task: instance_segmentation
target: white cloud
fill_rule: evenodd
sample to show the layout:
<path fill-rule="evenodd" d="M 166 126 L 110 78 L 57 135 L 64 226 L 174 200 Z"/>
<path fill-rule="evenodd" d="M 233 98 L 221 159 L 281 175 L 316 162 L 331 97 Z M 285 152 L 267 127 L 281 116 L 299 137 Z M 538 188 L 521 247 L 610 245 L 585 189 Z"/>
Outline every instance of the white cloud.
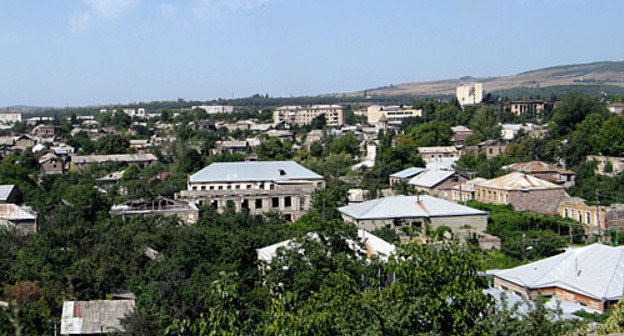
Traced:
<path fill-rule="evenodd" d="M 96 13 L 105 17 L 112 18 L 118 17 L 131 11 L 138 5 L 138 0 L 82 0 L 82 2 L 88 6 Z"/>
<path fill-rule="evenodd" d="M 139 0 L 81 0 L 83 4 L 87 7 L 85 10 L 76 11 L 69 19 L 69 29 L 75 32 L 80 32 L 88 30 L 93 23 L 93 21 L 99 18 L 104 19 L 114 19 L 119 17 L 128 13 L 138 6 Z"/>

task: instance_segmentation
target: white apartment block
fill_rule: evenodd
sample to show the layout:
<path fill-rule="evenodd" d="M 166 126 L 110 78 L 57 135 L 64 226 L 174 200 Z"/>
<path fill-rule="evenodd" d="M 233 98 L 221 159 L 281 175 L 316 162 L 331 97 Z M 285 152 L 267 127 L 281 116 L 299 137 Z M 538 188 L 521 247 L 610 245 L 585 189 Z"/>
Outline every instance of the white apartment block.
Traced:
<path fill-rule="evenodd" d="M 144 108 L 140 108 L 136 109 L 132 108 L 125 108 L 121 110 L 126 114 L 131 117 L 144 117 L 146 116 L 146 112 Z"/>
<path fill-rule="evenodd" d="M 310 124 L 314 118 L 322 114 L 325 114 L 326 124 L 329 126 L 335 127 L 344 125 L 345 119 L 345 112 L 342 106 L 338 105 L 314 105 L 310 106 L 284 106 L 277 108 L 274 112 L 274 123 L 277 124 L 281 123 L 305 125 Z"/>
<path fill-rule="evenodd" d="M 232 106 L 218 105 L 202 105 L 198 106 L 192 106 L 192 110 L 196 109 L 200 109 L 205 111 L 206 113 L 211 114 L 220 114 L 231 113 L 234 111 L 234 107 Z"/>
<path fill-rule="evenodd" d="M 0 123 L 3 124 L 7 125 L 11 125 L 17 122 L 21 122 L 22 118 L 21 113 L 0 113 Z"/>
<path fill-rule="evenodd" d="M 397 126 L 401 124 L 403 120 L 408 117 L 423 117 L 423 109 L 414 109 L 410 107 L 401 105 L 402 106 L 385 106 L 373 105 L 368 107 L 366 111 L 367 119 L 368 124 L 374 125 L 378 123 L 382 115 L 384 115 L 388 125 L 392 125 Z"/>
<path fill-rule="evenodd" d="M 456 88 L 456 95 L 460 105 L 463 107 L 465 106 L 478 104 L 482 102 L 483 98 L 483 83 L 470 83 L 472 84 L 461 85 Z"/>

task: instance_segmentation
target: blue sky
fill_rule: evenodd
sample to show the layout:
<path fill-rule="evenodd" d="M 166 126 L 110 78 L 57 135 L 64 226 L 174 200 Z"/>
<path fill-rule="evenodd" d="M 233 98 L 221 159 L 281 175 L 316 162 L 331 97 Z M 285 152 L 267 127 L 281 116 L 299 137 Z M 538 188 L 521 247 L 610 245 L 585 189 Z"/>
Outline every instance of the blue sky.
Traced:
<path fill-rule="evenodd" d="M 4 78 L 0 95 L 0 106 L 23 104 L 50 106 L 71 106 L 173 99 L 203 99 L 240 97 L 260 93 L 275 96 L 306 95 L 352 91 L 403 82 L 452 78 L 468 75 L 483 76 L 506 75 L 547 66 L 605 60 L 624 60 L 624 0 L 260 0 L 0 0 L 0 74 Z"/>

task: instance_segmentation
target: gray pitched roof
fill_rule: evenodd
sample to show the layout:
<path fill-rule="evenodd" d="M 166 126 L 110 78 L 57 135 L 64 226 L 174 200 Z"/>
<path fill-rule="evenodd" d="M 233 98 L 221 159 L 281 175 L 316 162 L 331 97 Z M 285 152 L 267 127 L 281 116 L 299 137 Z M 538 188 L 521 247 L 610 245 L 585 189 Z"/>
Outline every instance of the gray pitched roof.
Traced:
<path fill-rule="evenodd" d="M 258 161 L 254 162 L 218 162 L 210 165 L 190 176 L 189 182 L 225 182 L 248 181 L 283 181 L 301 179 L 320 179 L 323 177 L 293 161 Z"/>
<path fill-rule="evenodd" d="M 417 175 L 408 182 L 408 184 L 422 187 L 431 188 L 446 180 L 448 178 L 455 174 L 455 171 L 443 170 L 428 170 L 418 175 Z"/>
<path fill-rule="evenodd" d="M 554 287 L 560 288 L 601 300 L 618 300 L 624 293 L 624 247 L 612 247 L 596 243 L 585 247 L 569 250 L 564 253 L 529 264 L 510 269 L 495 272 L 494 276 L 531 289 Z"/>
<path fill-rule="evenodd" d="M 421 218 L 458 216 L 477 215 L 487 215 L 487 212 L 482 211 L 431 196 L 422 195 L 420 196 L 391 196 L 351 205 L 340 207 L 338 210 L 342 213 L 358 220 L 386 219 L 403 218 Z"/>
<path fill-rule="evenodd" d="M 405 179 L 412 177 L 425 171 L 425 168 L 415 167 L 411 167 L 409 168 L 408 168 L 390 175 L 390 177 Z"/>
<path fill-rule="evenodd" d="M 14 185 L 0 185 L 0 201 L 7 201 L 11 193 L 15 187 Z"/>

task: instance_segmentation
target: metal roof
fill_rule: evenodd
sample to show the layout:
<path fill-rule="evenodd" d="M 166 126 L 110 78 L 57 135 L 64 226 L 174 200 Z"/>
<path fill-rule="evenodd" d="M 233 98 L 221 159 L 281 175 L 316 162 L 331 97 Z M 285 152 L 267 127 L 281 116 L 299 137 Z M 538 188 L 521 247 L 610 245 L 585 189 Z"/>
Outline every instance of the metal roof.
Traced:
<path fill-rule="evenodd" d="M 25 210 L 19 206 L 14 204 L 6 203 L 8 204 L 0 204 L 0 219 L 12 221 L 27 220 L 36 220 L 37 215 Z"/>
<path fill-rule="evenodd" d="M 596 243 L 585 247 L 569 250 L 564 253 L 529 264 L 510 269 L 495 272 L 494 276 L 531 289 L 535 289 L 551 287 L 557 287 L 600 300 L 618 300 L 624 292 L 624 247 L 612 247 Z"/>
<path fill-rule="evenodd" d="M 348 240 L 347 242 L 352 249 L 358 252 L 365 253 L 370 257 L 372 255 L 376 256 L 385 261 L 391 255 L 395 252 L 396 246 L 360 228 L 357 233 L 361 243 L 365 245 L 366 250 L 362 250 L 354 241 Z M 258 259 L 265 262 L 270 263 L 277 254 L 278 249 L 283 247 L 289 249 L 298 248 L 300 245 L 292 240 L 287 240 L 263 248 L 257 249 Z M 304 237 L 314 240 L 320 239 L 317 233 L 311 232 Z"/>
<path fill-rule="evenodd" d="M 152 154 L 115 154 L 111 155 L 86 155 L 88 156 L 71 155 L 71 161 L 75 163 L 90 163 L 113 162 L 129 162 L 158 161 L 157 157 Z"/>
<path fill-rule="evenodd" d="M 322 179 L 322 176 L 317 174 L 294 161 L 256 161 L 254 162 L 218 162 L 210 165 L 190 176 L 189 182 L 225 182 L 248 181 L 282 181 L 302 179 Z"/>
<path fill-rule="evenodd" d="M 11 192 L 15 189 L 15 186 L 13 185 L 0 185 L 0 201 L 7 201 L 7 200 L 10 196 Z"/>
<path fill-rule="evenodd" d="M 572 171 L 563 169 L 553 165 L 550 165 L 544 162 L 540 161 L 530 161 L 528 162 L 516 163 L 508 166 L 507 168 L 511 170 L 520 172 L 529 173 L 554 172 L 567 175 L 572 175 L 576 174 Z"/>
<path fill-rule="evenodd" d="M 512 173 L 476 184 L 478 186 L 508 190 L 536 190 L 557 189 L 561 189 L 564 187 L 538 178 L 537 177 L 519 172 L 512 172 Z"/>
<path fill-rule="evenodd" d="M 442 217 L 477 215 L 487 215 L 487 212 L 482 211 L 431 196 L 421 195 L 419 196 L 392 196 L 341 207 L 338 210 L 342 213 L 357 220 L 387 219 L 404 218 L 419 218 Z"/>
<path fill-rule="evenodd" d="M 135 304 L 135 300 L 98 300 L 96 301 L 64 301 L 63 306 L 61 320 L 61 334 L 98 334 L 109 333 L 113 331 L 124 331 L 120 320 L 134 311 Z"/>
<path fill-rule="evenodd" d="M 446 170 L 426 170 L 426 171 L 416 176 L 409 180 L 408 184 L 427 188 L 431 188 L 442 182 L 450 177 L 456 173 L 454 171 Z"/>
<path fill-rule="evenodd" d="M 390 175 L 390 177 L 405 179 L 412 177 L 425 171 L 425 168 L 417 167 L 411 167 Z"/>

